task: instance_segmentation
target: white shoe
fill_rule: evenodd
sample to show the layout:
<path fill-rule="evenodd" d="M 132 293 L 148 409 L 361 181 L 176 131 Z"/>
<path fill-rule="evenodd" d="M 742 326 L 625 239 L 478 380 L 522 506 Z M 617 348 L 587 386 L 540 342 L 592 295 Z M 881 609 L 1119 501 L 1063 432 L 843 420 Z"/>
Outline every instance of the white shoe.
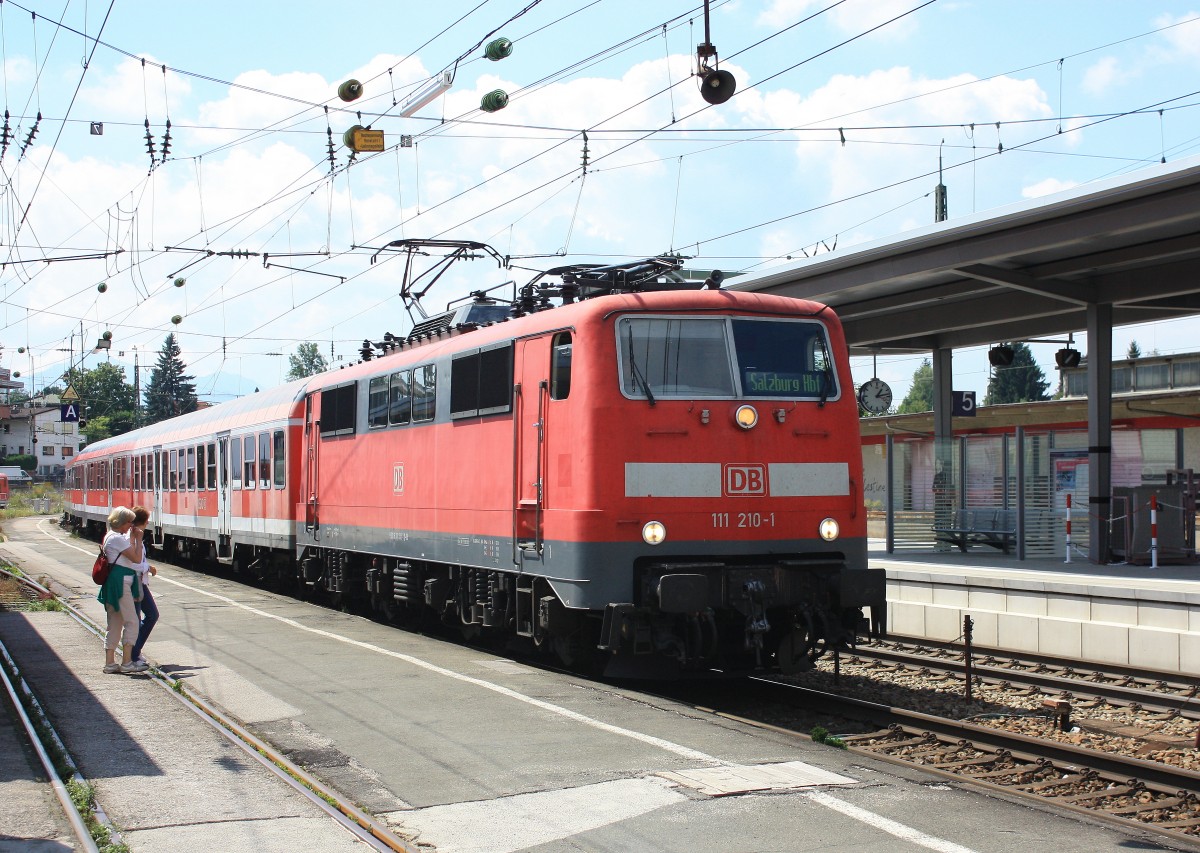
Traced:
<path fill-rule="evenodd" d="M 134 674 L 144 672 L 149 669 L 148 663 L 132 661 L 131 662 L 120 664 L 120 672 L 124 674 Z"/>

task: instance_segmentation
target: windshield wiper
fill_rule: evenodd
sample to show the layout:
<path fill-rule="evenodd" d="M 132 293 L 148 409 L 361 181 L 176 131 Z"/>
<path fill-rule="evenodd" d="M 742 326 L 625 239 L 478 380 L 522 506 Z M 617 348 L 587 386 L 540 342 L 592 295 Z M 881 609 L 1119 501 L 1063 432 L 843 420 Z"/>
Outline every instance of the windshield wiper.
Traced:
<path fill-rule="evenodd" d="M 633 377 L 645 394 L 648 402 L 651 407 L 656 406 L 656 400 L 651 390 L 647 381 L 641 372 L 634 355 L 634 341 L 631 327 L 627 326 L 628 332 L 629 361 Z"/>

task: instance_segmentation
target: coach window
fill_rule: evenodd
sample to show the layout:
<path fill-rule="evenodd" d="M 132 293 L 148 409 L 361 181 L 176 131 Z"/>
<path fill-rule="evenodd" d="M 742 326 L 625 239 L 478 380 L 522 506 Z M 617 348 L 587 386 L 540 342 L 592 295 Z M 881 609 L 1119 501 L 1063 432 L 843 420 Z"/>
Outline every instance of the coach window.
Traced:
<path fill-rule="evenodd" d="M 425 365 L 413 369 L 412 392 L 412 422 L 430 421 L 434 418 L 436 398 L 436 369 L 434 365 Z"/>
<path fill-rule="evenodd" d="M 273 433 L 274 470 L 274 484 L 275 488 L 280 489 L 284 488 L 286 484 L 286 464 L 284 431 L 278 430 Z"/>
<path fill-rule="evenodd" d="M 168 489 L 172 491 L 177 491 L 179 486 L 178 469 L 178 450 L 171 450 L 169 456 L 169 470 Z"/>
<path fill-rule="evenodd" d="M 269 489 L 271 486 L 271 435 L 268 431 L 258 434 L 259 462 L 259 484 L 261 489 Z"/>
<path fill-rule="evenodd" d="M 196 447 L 196 479 L 197 491 L 203 491 L 206 487 L 206 461 L 205 446 L 202 444 Z"/>
<path fill-rule="evenodd" d="M 230 469 L 232 481 L 232 489 L 237 490 L 241 490 L 242 459 L 241 448 L 242 446 L 241 439 L 233 437 L 229 439 L 230 457 Z"/>
<path fill-rule="evenodd" d="M 393 425 L 406 424 L 410 422 L 412 405 L 411 388 L 411 372 L 407 370 L 391 374 L 390 385 L 389 423 Z"/>
<path fill-rule="evenodd" d="M 551 380 L 550 397 L 554 400 L 563 400 L 568 398 L 570 392 L 572 359 L 572 336 L 570 332 L 560 332 L 553 337 L 551 352 Z"/>
<path fill-rule="evenodd" d="M 253 434 L 244 437 L 243 442 L 243 474 L 244 488 L 249 489 L 255 489 L 256 469 L 256 448 L 255 437 Z"/>
<path fill-rule="evenodd" d="M 186 487 L 188 491 L 196 491 L 196 464 L 197 460 L 195 447 L 188 447 L 186 453 Z"/>
<path fill-rule="evenodd" d="M 389 375 L 371 378 L 369 386 L 368 419 L 368 427 L 372 430 L 388 426 L 389 394 Z"/>
<path fill-rule="evenodd" d="M 158 481 L 154 466 L 154 458 L 148 454 L 145 459 L 148 473 L 147 484 L 147 490 L 152 491 L 156 489 L 156 484 Z"/>
<path fill-rule="evenodd" d="M 210 442 L 207 446 L 206 466 L 207 482 L 206 488 L 209 490 L 215 490 L 217 485 L 217 468 L 216 445 Z"/>

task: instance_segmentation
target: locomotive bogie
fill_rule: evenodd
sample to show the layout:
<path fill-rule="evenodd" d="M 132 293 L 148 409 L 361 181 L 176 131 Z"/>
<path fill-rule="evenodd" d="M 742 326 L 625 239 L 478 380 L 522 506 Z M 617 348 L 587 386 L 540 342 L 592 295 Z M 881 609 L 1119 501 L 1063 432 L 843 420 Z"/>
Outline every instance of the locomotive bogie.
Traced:
<path fill-rule="evenodd" d="M 572 664 L 637 675 L 771 667 L 801 670 L 825 649 L 853 643 L 869 607 L 874 630 L 883 629 L 883 573 L 867 568 L 860 447 L 847 356 L 836 316 L 817 304 L 757 294 L 704 291 L 604 296 L 466 332 L 452 331 L 365 362 L 142 429 L 88 447 L 77 456 L 67 482 L 68 518 L 95 536 L 112 505 L 145 503 L 161 546 L 197 565 L 220 561 L 245 576 L 403 623 L 426 615 L 472 637 L 527 644 Z"/>

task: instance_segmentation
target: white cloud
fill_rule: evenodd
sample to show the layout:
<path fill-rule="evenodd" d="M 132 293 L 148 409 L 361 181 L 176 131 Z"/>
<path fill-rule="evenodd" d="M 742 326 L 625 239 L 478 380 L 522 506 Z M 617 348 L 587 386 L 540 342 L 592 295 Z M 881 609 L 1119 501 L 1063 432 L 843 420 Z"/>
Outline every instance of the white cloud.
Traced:
<path fill-rule="evenodd" d="M 1166 42 L 1172 59 L 1182 59 L 1193 62 L 1200 61 L 1200 12 L 1190 11 L 1179 15 L 1162 15 L 1155 19 L 1154 24 L 1159 28 L 1171 26 L 1171 28 L 1162 33 L 1162 39 Z"/>
<path fill-rule="evenodd" d="M 1128 73 L 1121 66 L 1117 58 L 1110 56 L 1101 59 L 1086 69 L 1081 82 L 1081 86 L 1084 92 L 1093 96 L 1101 96 L 1107 93 L 1112 87 L 1125 81 L 1128 77 Z"/>

